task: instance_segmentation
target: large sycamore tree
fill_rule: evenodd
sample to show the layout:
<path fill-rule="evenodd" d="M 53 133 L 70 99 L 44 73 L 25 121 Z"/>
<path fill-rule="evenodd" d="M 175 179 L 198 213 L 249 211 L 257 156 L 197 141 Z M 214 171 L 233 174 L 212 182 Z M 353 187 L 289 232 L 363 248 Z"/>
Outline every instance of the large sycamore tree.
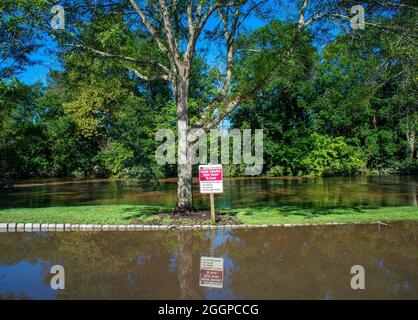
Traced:
<path fill-rule="evenodd" d="M 257 81 L 253 81 L 252 85 L 241 86 L 237 85 L 233 90 L 236 51 L 236 42 L 246 21 L 272 5 L 272 1 L 254 1 L 242 0 L 238 1 L 220 0 L 213 1 L 201 0 L 196 1 L 162 0 L 149 1 L 129 0 L 134 12 L 138 15 L 140 24 L 149 34 L 159 49 L 159 54 L 153 59 L 138 60 L 130 56 L 122 56 L 118 54 L 115 58 L 119 58 L 126 61 L 126 66 L 131 69 L 138 78 L 149 81 L 162 80 L 169 82 L 172 88 L 176 104 L 178 141 L 177 163 L 178 186 L 175 213 L 188 214 L 193 210 L 192 181 L 192 162 L 189 154 L 191 146 L 198 140 L 188 135 L 192 127 L 201 129 L 200 134 L 207 132 L 214 127 L 237 106 L 245 100 L 253 97 L 269 83 L 279 71 L 280 63 L 273 64 L 273 68 L 257 75 Z M 211 102 L 201 108 L 200 116 L 191 124 L 189 111 L 190 91 L 190 85 L 194 64 L 199 46 L 204 45 L 201 41 L 212 41 L 215 37 L 218 41 L 215 42 L 220 54 L 224 56 L 223 70 L 224 78 L 218 84 L 218 92 L 214 94 Z M 294 39 L 287 48 L 287 54 L 292 54 L 298 39 L 306 26 L 319 17 L 318 13 L 307 21 L 305 17 L 308 4 L 307 0 L 301 3 L 298 23 L 294 33 Z M 91 48 L 86 47 L 100 56 L 109 57 L 115 54 Z M 219 34 L 224 38 L 220 43 Z M 257 70 L 248 70 L 253 73 Z"/>
<path fill-rule="evenodd" d="M 211 130 L 239 105 L 255 98 L 282 73 L 303 69 L 295 69 L 306 51 L 306 43 L 315 42 L 319 45 L 334 35 L 339 27 L 343 26 L 350 31 L 351 7 L 360 4 L 356 1 L 336 0 L 317 1 L 299 0 L 279 1 L 273 0 L 134 0 L 65 0 L 52 3 L 64 6 L 66 19 L 64 30 L 50 30 L 55 39 L 67 50 L 82 50 L 101 59 L 114 59 L 141 81 L 163 81 L 169 83 L 176 105 L 178 137 L 177 168 L 178 180 L 176 213 L 187 214 L 193 210 L 192 181 L 192 162 L 187 152 L 203 133 Z M 209 93 L 210 101 L 197 107 L 197 116 L 190 117 L 191 83 L 194 70 L 204 59 L 207 66 L 214 57 L 222 57 L 223 61 L 219 70 L 223 77 L 215 77 Z M 405 36 L 405 32 L 392 27 L 386 30 L 384 25 L 379 25 L 379 17 L 403 14 L 416 9 L 407 1 L 369 1 L 363 4 L 366 14 L 366 26 Z M 91 28 L 99 10 L 122 16 L 123 26 L 110 26 L 108 32 L 101 34 L 102 40 L 96 41 L 83 38 L 81 30 L 87 27 Z M 266 32 L 258 33 L 258 37 L 252 41 L 241 41 L 243 34 L 247 38 L 254 26 L 265 28 Z M 111 46 L 114 37 L 125 39 L 126 47 Z M 187 133 L 193 128 L 200 128 L 200 133 L 192 138 Z M 198 88 L 203 91 L 209 88 Z"/>

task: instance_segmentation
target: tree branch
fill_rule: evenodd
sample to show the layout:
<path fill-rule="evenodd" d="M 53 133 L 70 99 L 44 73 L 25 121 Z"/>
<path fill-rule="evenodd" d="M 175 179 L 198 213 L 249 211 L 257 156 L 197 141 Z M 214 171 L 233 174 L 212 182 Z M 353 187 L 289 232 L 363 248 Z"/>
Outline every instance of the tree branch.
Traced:
<path fill-rule="evenodd" d="M 169 13 L 165 0 L 159 0 L 159 3 L 162 16 L 166 36 L 170 51 L 171 55 L 174 59 L 175 66 L 178 68 L 179 67 L 180 59 L 180 55 L 178 49 L 177 43 L 173 35 L 172 31 L 172 27 Z"/>
<path fill-rule="evenodd" d="M 233 2 L 223 4 L 220 0 L 218 0 L 207 10 L 206 14 L 202 15 L 202 12 L 204 0 L 201 0 L 197 6 L 196 12 L 196 16 L 193 23 L 192 34 L 190 34 L 190 38 L 188 44 L 185 55 L 185 60 L 187 61 L 193 58 L 195 51 L 196 42 L 200 35 L 203 29 L 207 22 L 214 12 L 220 8 L 233 6 L 237 5 Z"/>
<path fill-rule="evenodd" d="M 211 120 L 207 123 L 210 113 L 214 111 L 219 105 L 220 101 L 216 102 L 214 106 L 209 106 L 208 111 L 196 122 L 196 126 L 201 127 L 204 131 L 208 131 L 221 121 L 240 103 L 245 100 L 253 97 L 264 88 L 269 83 L 273 80 L 276 75 L 280 72 L 282 64 L 280 62 L 277 67 L 265 78 L 253 89 L 249 92 L 245 92 L 245 97 L 241 94 L 239 94 L 233 99 L 224 106 L 220 108 L 219 113 Z M 308 0 L 305 0 L 301 9 L 300 12 L 297 30 L 293 39 L 286 53 L 288 56 L 291 55 L 294 49 L 295 45 L 306 26 L 313 22 L 315 20 L 320 18 L 324 16 L 324 14 L 318 14 L 313 17 L 305 22 L 305 13 L 307 9 L 308 4 Z"/>
<path fill-rule="evenodd" d="M 413 6 L 401 3 L 398 3 L 390 1 L 376 1 L 380 4 L 386 7 L 390 6 L 394 6 L 398 7 L 411 9 L 417 12 L 418 8 Z"/>
<path fill-rule="evenodd" d="M 164 53 L 168 53 L 168 50 L 161 39 L 159 38 L 157 30 L 150 24 L 142 10 L 139 8 L 135 0 L 129 0 L 133 7 L 135 11 L 139 16 L 140 17 L 142 22 L 146 27 L 155 41 L 156 41 L 158 46 Z"/>
<path fill-rule="evenodd" d="M 376 27 L 382 30 L 386 30 L 394 32 L 397 31 L 402 31 L 402 29 L 398 28 L 391 27 L 384 25 L 386 26 L 379 24 L 370 22 L 366 22 L 365 20 L 364 24 Z M 331 16 L 335 18 L 341 18 L 348 21 L 352 18 L 351 17 L 341 14 L 336 13 L 331 15 Z"/>
<path fill-rule="evenodd" d="M 235 47 L 235 36 L 239 20 L 240 15 L 239 8 L 235 6 L 234 18 L 232 23 L 231 32 L 228 31 L 228 20 L 225 16 L 221 9 L 218 9 L 218 13 L 222 21 L 224 32 L 224 36 L 226 44 L 226 71 L 225 80 L 221 89 L 216 96 L 210 105 L 206 109 L 202 117 L 194 124 L 198 127 L 202 126 L 207 120 L 207 119 L 211 114 L 226 97 L 230 88 L 232 81 L 233 64 Z"/>
<path fill-rule="evenodd" d="M 139 60 L 129 56 L 122 55 L 109 53 L 102 51 L 96 49 L 89 46 L 83 45 L 74 45 L 74 47 L 86 49 L 102 57 L 113 58 L 130 62 L 140 65 L 146 66 L 151 65 L 158 67 L 168 74 L 170 73 L 170 70 L 165 66 L 157 61 L 153 60 Z"/>
<path fill-rule="evenodd" d="M 142 73 L 142 72 L 135 68 L 128 67 L 137 77 L 145 81 L 155 81 L 160 80 L 171 81 L 171 79 L 169 75 L 161 75 L 147 76 Z"/>
<path fill-rule="evenodd" d="M 203 134 L 204 132 L 208 132 L 212 129 L 230 113 L 243 99 L 241 95 L 238 95 L 235 97 L 227 103 L 225 105 L 222 111 L 217 114 L 212 120 L 204 125 L 201 129 L 204 129 L 199 133 L 192 138 L 194 139 L 188 142 L 192 145 L 195 144 L 200 138 Z"/>

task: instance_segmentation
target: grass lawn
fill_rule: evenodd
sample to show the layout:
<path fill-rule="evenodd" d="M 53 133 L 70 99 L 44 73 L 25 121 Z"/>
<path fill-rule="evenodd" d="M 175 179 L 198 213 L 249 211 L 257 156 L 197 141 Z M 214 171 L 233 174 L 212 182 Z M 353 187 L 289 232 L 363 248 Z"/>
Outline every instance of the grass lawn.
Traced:
<path fill-rule="evenodd" d="M 239 209 L 237 216 L 240 220 L 248 224 L 317 224 L 333 222 L 347 223 L 354 222 L 386 222 L 397 221 L 414 220 L 418 221 L 418 207 L 414 206 L 403 206 L 401 207 L 347 207 L 325 208 L 311 208 L 289 207 L 271 208 L 245 209 Z"/>
<path fill-rule="evenodd" d="M 155 214 L 165 209 L 158 207 L 135 205 L 99 205 L 97 206 L 68 206 L 40 208 L 26 208 L 0 209 L 0 222 L 17 222 L 40 223 L 60 223 L 83 224 L 129 224 L 136 220 L 141 220 L 145 221 L 155 219 Z"/>
<path fill-rule="evenodd" d="M 330 222 L 375 222 L 380 221 L 384 222 L 410 220 L 418 220 L 418 206 L 404 206 L 402 207 L 347 207 L 323 208 L 277 207 L 243 208 L 225 210 L 219 215 L 224 217 L 226 213 L 234 218 L 235 223 L 256 224 L 318 224 Z M 16 222 L 39 223 L 61 223 L 84 224 L 130 224 L 136 221 L 170 224 L 173 220 L 168 216 L 162 217 L 156 214 L 160 212 L 169 212 L 171 208 L 136 205 L 100 205 L 98 206 L 79 206 L 65 207 L 31 208 L 0 209 L 0 223 Z M 191 219 L 185 218 L 181 221 L 185 224 L 197 224 Z"/>

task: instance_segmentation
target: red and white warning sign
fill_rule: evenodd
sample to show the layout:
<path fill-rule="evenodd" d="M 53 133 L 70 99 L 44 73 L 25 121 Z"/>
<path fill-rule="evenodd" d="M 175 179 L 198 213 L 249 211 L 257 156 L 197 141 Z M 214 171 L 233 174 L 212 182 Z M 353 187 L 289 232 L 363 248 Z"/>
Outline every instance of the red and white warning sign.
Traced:
<path fill-rule="evenodd" d="M 204 287 L 223 288 L 224 263 L 223 258 L 209 257 L 201 257 L 200 264 L 200 286 Z"/>
<path fill-rule="evenodd" d="M 200 193 L 223 193 L 223 173 L 221 164 L 217 164 L 215 165 L 200 165 L 199 168 Z"/>

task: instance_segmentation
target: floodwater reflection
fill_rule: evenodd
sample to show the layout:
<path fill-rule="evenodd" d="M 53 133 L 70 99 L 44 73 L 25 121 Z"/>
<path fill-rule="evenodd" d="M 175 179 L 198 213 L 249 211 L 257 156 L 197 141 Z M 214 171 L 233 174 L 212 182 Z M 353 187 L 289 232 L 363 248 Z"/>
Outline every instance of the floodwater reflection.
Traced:
<path fill-rule="evenodd" d="M 418 222 L 393 223 L 389 226 L 363 225 L 281 228 L 220 230 L 216 231 L 172 231 L 75 233 L 0 233 L 0 299 L 340 299 L 344 298 L 403 299 L 418 299 Z M 200 256 L 222 257 L 224 261 L 224 279 L 223 288 L 207 288 L 199 286 Z M 66 289 L 53 291 L 50 287 L 50 267 L 57 264 L 64 266 Z M 366 290 L 353 290 L 350 285 L 352 265 L 363 265 L 366 271 Z"/>
<path fill-rule="evenodd" d="M 418 181 L 418 176 L 358 176 L 354 177 L 302 178 L 289 177 L 285 178 L 253 178 L 224 180 L 224 193 L 216 197 L 217 207 L 222 208 L 291 205 L 310 207 L 354 206 L 388 206 L 417 205 Z M 164 205 L 174 207 L 176 200 L 176 180 L 165 180 L 157 184 L 140 184 L 135 180 L 115 181 L 102 179 L 84 180 L 77 181 L 66 179 L 47 179 L 45 180 L 34 180 L 17 182 L 15 191 L 7 193 L 0 192 L 0 207 L 36 207 L 78 205 L 119 204 Z M 195 207 L 208 207 L 208 196 L 200 194 L 197 184 L 194 189 Z"/>

